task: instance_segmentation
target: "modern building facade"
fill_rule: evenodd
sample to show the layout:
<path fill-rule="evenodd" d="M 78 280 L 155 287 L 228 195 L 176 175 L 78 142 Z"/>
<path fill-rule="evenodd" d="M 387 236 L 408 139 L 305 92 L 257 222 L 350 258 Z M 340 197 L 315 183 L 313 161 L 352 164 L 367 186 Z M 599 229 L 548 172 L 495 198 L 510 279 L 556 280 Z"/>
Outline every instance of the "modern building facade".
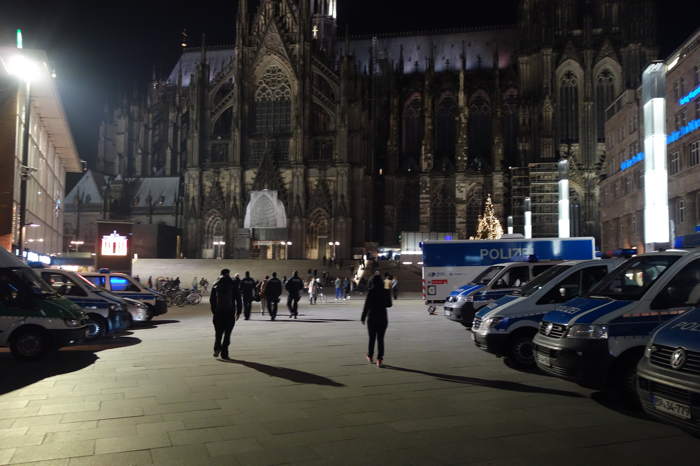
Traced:
<path fill-rule="evenodd" d="M 670 217 L 669 231 L 671 238 L 695 232 L 700 222 L 700 29 L 692 35 L 665 61 L 666 73 L 666 115 L 668 190 L 668 201 Z M 643 253 L 646 242 L 644 236 L 644 170 L 645 166 L 643 112 L 641 101 L 641 89 L 635 90 L 624 91 L 607 110 L 606 135 L 607 154 L 605 168 L 600 185 L 600 208 L 602 227 L 602 250 L 607 251 L 619 248 L 634 248 Z"/>
<path fill-rule="evenodd" d="M 100 135 L 98 172 L 116 178 L 179 177 L 184 254 L 188 257 L 213 257 L 215 245 L 225 243 L 226 257 L 256 254 L 272 257 L 285 241 L 291 258 L 330 258 L 332 242 L 339 258 L 359 252 L 369 242 L 398 246 L 401 232 L 449 231 L 464 239 L 474 235 L 486 196 L 491 194 L 499 217 L 515 215 L 516 225 L 522 224 L 522 194 L 543 189 L 534 231 L 547 236 L 556 232 L 556 216 L 550 212 L 553 167 L 563 155 L 570 158 L 574 234 L 598 236 L 598 174 L 605 157 L 605 110 L 622 90 L 638 88 L 642 69 L 656 54 L 653 1 L 521 0 L 518 24 L 508 27 L 353 36 L 337 32 L 337 11 L 343 4 L 334 0 L 241 0 L 235 26 L 235 45 L 222 47 L 187 48 L 167 79 L 152 79 L 145 99 L 127 99 L 106 112 Z"/>
<path fill-rule="evenodd" d="M 61 252 L 63 248 L 63 213 L 66 172 L 81 172 L 82 167 L 60 99 L 50 71 L 46 64 L 48 60 L 44 51 L 8 48 L 0 48 L 0 247 L 17 252 L 19 245 L 20 229 L 24 230 L 24 249 L 37 254 L 48 255 Z M 36 66 L 36 78 L 31 82 L 29 122 L 25 117 L 27 113 L 27 87 L 23 81 L 10 73 L 12 61 L 20 54 Z M 20 225 L 21 191 L 21 179 L 24 172 L 27 176 L 26 191 L 26 217 L 24 225 Z M 24 166 L 22 162 L 23 136 L 26 124 L 29 125 L 28 163 Z"/>

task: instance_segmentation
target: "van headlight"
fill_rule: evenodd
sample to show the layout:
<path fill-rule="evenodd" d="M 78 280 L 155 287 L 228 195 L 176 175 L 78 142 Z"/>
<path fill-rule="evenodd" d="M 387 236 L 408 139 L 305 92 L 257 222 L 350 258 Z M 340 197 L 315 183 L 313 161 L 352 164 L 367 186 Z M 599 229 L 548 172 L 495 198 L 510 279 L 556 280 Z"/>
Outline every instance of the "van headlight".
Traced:
<path fill-rule="evenodd" d="M 492 317 L 494 318 L 490 318 L 485 321 L 483 326 L 486 328 L 494 328 L 507 319 L 503 317 Z"/>
<path fill-rule="evenodd" d="M 83 323 L 81 320 L 75 319 L 64 319 L 66 326 L 71 327 L 79 327 L 83 325 Z"/>
<path fill-rule="evenodd" d="M 473 295 L 469 295 L 461 298 L 466 302 L 472 302 L 474 301 L 474 297 Z"/>
<path fill-rule="evenodd" d="M 644 355 L 647 359 L 651 358 L 652 354 L 656 351 L 657 348 L 653 345 L 648 345 L 645 349 Z"/>
<path fill-rule="evenodd" d="M 569 338 L 592 339 L 608 339 L 608 325 L 588 324 L 574 324 L 569 329 L 567 336 Z"/>

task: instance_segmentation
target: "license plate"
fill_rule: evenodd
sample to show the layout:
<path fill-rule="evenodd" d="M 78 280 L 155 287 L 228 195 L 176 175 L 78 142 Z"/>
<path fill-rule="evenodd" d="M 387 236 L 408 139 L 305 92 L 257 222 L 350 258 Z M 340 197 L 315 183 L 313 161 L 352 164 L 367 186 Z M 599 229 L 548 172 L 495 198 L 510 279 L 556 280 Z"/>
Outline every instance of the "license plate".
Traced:
<path fill-rule="evenodd" d="M 542 353 L 541 352 L 537 352 L 535 353 L 536 361 L 539 363 L 545 366 L 551 367 L 552 365 L 550 356 Z"/>
<path fill-rule="evenodd" d="M 656 410 L 679 418 L 688 420 L 691 419 L 691 411 L 689 406 L 684 404 L 653 395 L 653 403 Z"/>

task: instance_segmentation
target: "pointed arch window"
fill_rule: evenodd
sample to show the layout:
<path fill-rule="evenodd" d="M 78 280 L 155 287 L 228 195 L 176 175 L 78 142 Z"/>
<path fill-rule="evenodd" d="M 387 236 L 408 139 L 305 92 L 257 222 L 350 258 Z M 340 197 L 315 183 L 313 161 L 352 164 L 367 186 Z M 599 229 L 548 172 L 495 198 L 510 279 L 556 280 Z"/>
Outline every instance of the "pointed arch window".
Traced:
<path fill-rule="evenodd" d="M 457 137 L 457 117 L 458 109 L 455 100 L 451 95 L 443 98 L 438 106 L 437 111 L 436 138 L 436 154 L 438 161 L 437 166 L 442 165 L 446 161 L 448 166 L 454 166 Z"/>
<path fill-rule="evenodd" d="M 420 157 L 423 136 L 423 126 L 421 118 L 422 108 L 421 98 L 416 96 L 409 100 L 405 106 L 403 114 L 402 151 L 402 155 L 400 163 L 401 170 L 406 171 L 416 171 Z"/>
<path fill-rule="evenodd" d="M 471 169 L 478 171 L 488 165 L 491 158 L 493 139 L 490 102 L 484 94 L 480 93 L 473 98 L 470 104 L 470 108 L 468 128 L 469 150 L 469 164 Z"/>
<path fill-rule="evenodd" d="M 455 231 L 455 212 L 454 193 L 450 190 L 449 183 L 445 183 L 436 194 L 433 198 L 431 205 L 431 232 L 450 233 Z"/>
<path fill-rule="evenodd" d="M 603 142 L 605 139 L 605 112 L 607 108 L 613 101 L 615 96 L 614 85 L 614 76 L 610 71 L 606 69 L 599 74 L 596 79 L 595 93 L 596 105 L 596 124 L 598 141 Z"/>
<path fill-rule="evenodd" d="M 283 70 L 278 66 L 270 66 L 256 84 L 254 103 L 253 135 L 254 139 L 251 143 L 251 155 L 248 162 L 252 164 L 258 163 L 266 150 L 272 150 L 275 160 L 287 160 L 291 135 L 291 129 L 292 91 L 290 82 Z"/>
<path fill-rule="evenodd" d="M 413 178 L 409 178 L 406 183 L 398 212 L 398 223 L 399 231 L 406 232 L 414 232 L 419 231 L 419 214 L 420 210 L 419 197 L 419 184 L 417 179 Z"/>
<path fill-rule="evenodd" d="M 578 81 L 575 75 L 572 71 L 567 71 L 562 78 L 560 84 L 559 106 L 560 108 L 560 135 L 562 143 L 568 143 L 577 142 L 579 137 L 578 119 L 579 109 L 579 100 Z"/>
<path fill-rule="evenodd" d="M 483 203 L 482 195 L 481 191 L 475 191 L 472 195 L 467 206 L 466 217 L 466 233 L 468 238 L 476 236 L 479 220 Z"/>
<path fill-rule="evenodd" d="M 505 161 L 511 164 L 517 164 L 518 160 L 518 151 L 517 146 L 519 121 L 518 112 L 518 98 L 516 89 L 510 89 L 504 97 L 504 104 L 503 108 L 504 112 L 503 119 L 504 149 L 504 153 Z"/>

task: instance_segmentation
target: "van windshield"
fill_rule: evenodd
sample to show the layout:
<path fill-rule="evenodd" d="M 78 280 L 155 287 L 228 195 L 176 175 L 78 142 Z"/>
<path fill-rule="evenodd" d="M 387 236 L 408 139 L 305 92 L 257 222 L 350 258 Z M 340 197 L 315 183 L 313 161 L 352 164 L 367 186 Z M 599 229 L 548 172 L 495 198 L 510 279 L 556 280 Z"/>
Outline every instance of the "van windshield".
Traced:
<path fill-rule="evenodd" d="M 630 259 L 620 267 L 608 275 L 597 285 L 591 289 L 587 296 L 591 298 L 600 297 L 618 300 L 640 300 L 645 293 L 664 273 L 670 267 L 682 256 L 675 255 L 654 255 L 652 256 L 641 256 Z"/>
<path fill-rule="evenodd" d="M 530 296 L 538 291 L 551 280 L 564 273 L 571 268 L 571 265 L 558 265 L 548 269 L 548 270 L 539 275 L 530 282 L 521 290 L 520 295 L 525 297 Z"/>
<path fill-rule="evenodd" d="M 54 291 L 44 280 L 40 278 L 29 268 L 16 268 L 12 269 L 0 269 L 0 294 L 5 295 L 13 294 L 14 295 L 28 295 L 30 292 L 37 295 L 55 295 Z M 7 296 L 3 296 L 5 299 Z"/>
<path fill-rule="evenodd" d="M 471 284 L 482 285 L 487 285 L 499 272 L 505 268 L 505 266 L 491 266 L 482 272 L 475 278 L 471 281 Z"/>

